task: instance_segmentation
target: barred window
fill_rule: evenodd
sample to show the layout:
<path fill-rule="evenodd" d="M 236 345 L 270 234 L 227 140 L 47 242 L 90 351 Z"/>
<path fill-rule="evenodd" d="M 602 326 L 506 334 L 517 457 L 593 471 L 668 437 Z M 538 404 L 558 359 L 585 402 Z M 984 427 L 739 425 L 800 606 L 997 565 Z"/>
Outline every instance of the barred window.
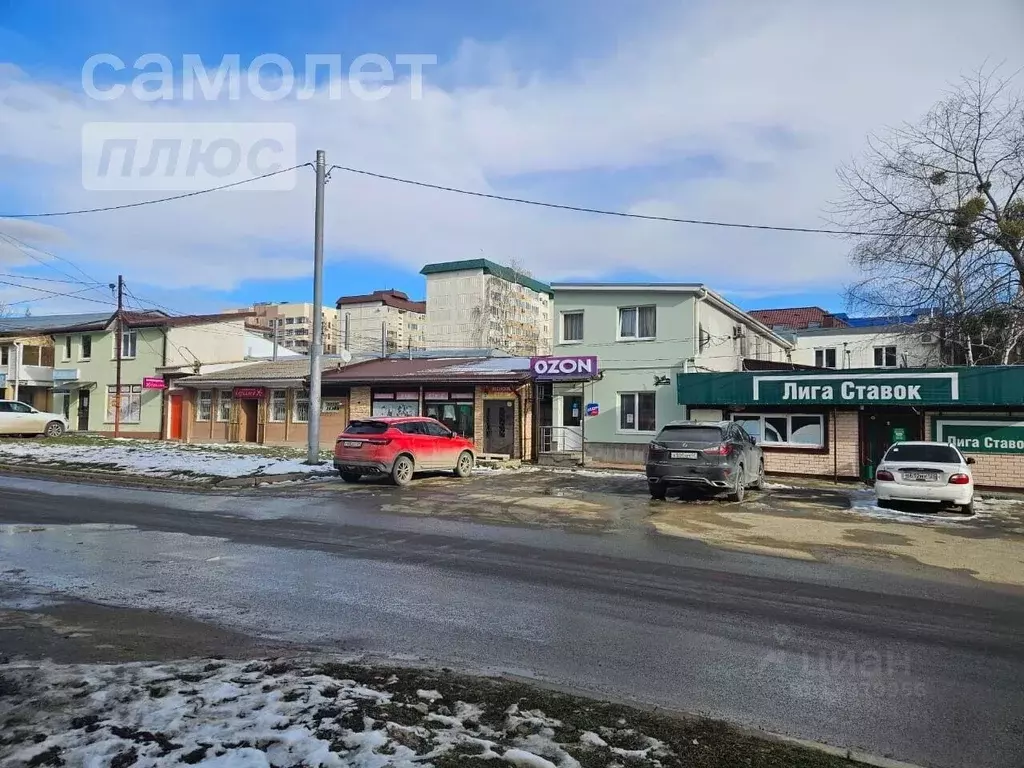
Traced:
<path fill-rule="evenodd" d="M 271 393 L 270 404 L 269 421 L 274 422 L 285 422 L 287 411 L 286 390 L 273 390 Z"/>

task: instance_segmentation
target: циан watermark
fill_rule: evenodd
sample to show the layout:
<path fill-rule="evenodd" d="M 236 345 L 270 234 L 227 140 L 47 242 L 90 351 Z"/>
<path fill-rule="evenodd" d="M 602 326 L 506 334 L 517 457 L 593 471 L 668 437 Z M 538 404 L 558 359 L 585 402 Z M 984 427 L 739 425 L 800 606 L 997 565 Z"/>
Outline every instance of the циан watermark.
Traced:
<path fill-rule="evenodd" d="M 284 172 L 297 165 L 296 130 L 292 123 L 201 123 L 181 122 L 159 123 L 92 122 L 84 124 L 82 130 L 82 185 L 88 191 L 135 191 L 180 192 L 196 191 L 242 182 L 236 189 L 266 191 L 291 190 L 296 186 L 295 170 Z"/>
<path fill-rule="evenodd" d="M 388 97 L 396 84 L 408 82 L 409 99 L 422 100 L 424 66 L 437 64 L 437 56 L 432 54 L 396 54 L 392 59 L 377 53 L 366 53 L 352 59 L 346 67 L 341 54 L 306 54 L 300 83 L 295 67 L 289 59 L 279 54 L 268 53 L 257 56 L 243 69 L 240 54 L 225 54 L 216 66 L 208 69 L 198 54 L 183 54 L 180 68 L 167 56 L 159 53 L 147 53 L 135 59 L 130 69 L 137 71 L 129 85 L 121 81 L 129 68 L 125 61 L 113 54 L 104 53 L 91 56 L 82 67 L 82 88 L 87 97 L 102 101 L 116 100 L 129 94 L 140 101 L 240 100 L 245 92 L 261 101 L 279 101 L 294 94 L 297 100 L 307 100 L 319 95 L 334 100 L 342 99 L 347 92 L 361 101 L 376 101 Z M 318 81 L 318 71 L 326 68 L 326 77 Z"/>

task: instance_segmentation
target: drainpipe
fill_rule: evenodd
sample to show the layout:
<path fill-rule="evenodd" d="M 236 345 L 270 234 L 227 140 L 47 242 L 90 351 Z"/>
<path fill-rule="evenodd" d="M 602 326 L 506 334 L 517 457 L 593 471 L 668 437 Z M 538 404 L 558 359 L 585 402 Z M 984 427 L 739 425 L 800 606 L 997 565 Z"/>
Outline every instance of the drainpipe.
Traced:
<path fill-rule="evenodd" d="M 699 308 L 698 304 L 706 299 L 708 295 L 708 291 L 703 285 L 700 289 L 700 294 L 695 299 L 693 305 L 693 312 L 691 340 L 693 351 L 692 359 L 695 361 L 700 352 L 700 345 L 701 341 L 700 337 Z"/>
<path fill-rule="evenodd" d="M 15 364 L 14 389 L 14 400 L 19 401 L 19 389 L 22 364 L 22 350 L 23 346 L 21 342 L 14 342 L 14 351 L 15 355 L 14 360 Z"/>
<path fill-rule="evenodd" d="M 160 391 L 161 398 L 160 439 L 163 440 L 168 438 L 167 421 L 167 397 L 168 399 L 167 388 Z M 168 328 L 162 327 L 162 367 L 167 367 L 168 333 Z"/>

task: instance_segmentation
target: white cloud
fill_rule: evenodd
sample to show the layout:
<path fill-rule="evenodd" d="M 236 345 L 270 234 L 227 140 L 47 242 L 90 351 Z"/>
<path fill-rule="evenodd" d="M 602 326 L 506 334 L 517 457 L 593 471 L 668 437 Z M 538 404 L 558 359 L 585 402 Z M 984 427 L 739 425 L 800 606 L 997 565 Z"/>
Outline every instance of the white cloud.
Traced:
<path fill-rule="evenodd" d="M 634 212 L 815 227 L 835 190 L 834 167 L 861 148 L 865 134 L 904 120 L 916 120 L 964 71 L 1005 59 L 1007 71 L 1024 64 L 1017 33 L 1024 25 L 1024 10 L 1016 0 L 991 0 L 984 35 L 963 34 L 978 22 L 977 9 L 961 3 L 896 3 L 852 6 L 804 2 L 715 4 L 684 15 L 666 12 L 646 25 L 631 24 L 629 36 L 603 58 L 582 60 L 556 75 L 512 68 L 517 58 L 502 46 L 466 41 L 460 59 L 446 64 L 442 81 L 453 85 L 427 88 L 424 100 L 412 102 L 401 88 L 379 102 L 317 98 L 309 101 L 188 103 L 92 102 L 65 84 L 35 82 L 10 67 L 0 70 L 0 159 L 34 164 L 39 170 L 15 180 L 29 206 L 52 208 L 102 205 L 155 195 L 86 194 L 80 186 L 80 124 L 92 120 L 292 121 L 298 126 L 301 158 L 322 147 L 333 162 L 482 191 L 511 191 L 599 208 L 622 197 L 618 188 L 600 188 L 589 181 L 597 170 L 604 185 L 618 176 L 631 191 L 624 205 Z M 696 279 L 753 292 L 838 287 L 847 274 L 845 242 L 825 237 L 735 231 L 613 219 L 517 206 L 430 191 L 335 172 L 327 191 L 328 258 L 375 253 L 384 273 L 390 264 L 417 268 L 427 261 L 478 257 L 519 260 L 541 277 L 592 276 L 635 268 L 670 279 Z M 136 281 L 174 288 L 228 289 L 244 278 L 298 277 L 311 269 L 312 177 L 303 171 L 294 192 L 224 192 L 159 206 L 59 220 L 86 265 L 104 274 L 122 270 Z M 631 173 L 675 166 L 693 156 L 713 157 L 722 171 L 686 177 L 664 172 L 638 187 Z"/>

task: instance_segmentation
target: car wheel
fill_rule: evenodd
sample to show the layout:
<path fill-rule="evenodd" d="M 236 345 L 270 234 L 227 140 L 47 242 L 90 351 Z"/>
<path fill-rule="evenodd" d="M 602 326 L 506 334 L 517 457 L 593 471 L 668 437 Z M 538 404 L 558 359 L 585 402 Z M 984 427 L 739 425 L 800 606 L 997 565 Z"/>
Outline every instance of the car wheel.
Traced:
<path fill-rule="evenodd" d="M 362 476 L 358 473 L 341 471 L 340 474 L 342 480 L 347 483 L 355 483 L 359 481 Z"/>
<path fill-rule="evenodd" d="M 58 438 L 62 436 L 65 430 L 63 424 L 57 421 L 51 421 L 46 426 L 44 434 L 47 438 Z"/>
<path fill-rule="evenodd" d="M 744 470 L 743 466 L 739 465 L 735 473 L 734 487 L 729 495 L 729 500 L 738 503 L 744 500 L 745 493 Z"/>
<path fill-rule="evenodd" d="M 973 499 L 968 503 L 960 506 L 960 510 L 963 514 L 970 515 L 974 515 L 974 504 Z"/>
<path fill-rule="evenodd" d="M 459 456 L 454 472 L 457 478 L 468 478 L 472 473 L 474 466 L 474 460 L 472 454 L 468 451 L 463 451 Z"/>
<path fill-rule="evenodd" d="M 413 476 L 414 466 L 412 458 L 407 455 L 402 455 L 396 459 L 391 472 L 391 478 L 393 483 L 398 486 L 407 486 L 411 481 Z"/>
<path fill-rule="evenodd" d="M 763 490 L 765 482 L 765 469 L 763 459 L 759 464 L 758 473 L 754 483 L 753 487 L 758 490 Z"/>
<path fill-rule="evenodd" d="M 658 482 L 649 485 L 650 494 L 652 499 L 662 501 L 666 499 L 667 495 L 667 484 L 662 482 Z"/>
<path fill-rule="evenodd" d="M 894 507 L 892 502 L 888 500 L 876 499 L 876 506 L 883 509 L 893 509 Z"/>

